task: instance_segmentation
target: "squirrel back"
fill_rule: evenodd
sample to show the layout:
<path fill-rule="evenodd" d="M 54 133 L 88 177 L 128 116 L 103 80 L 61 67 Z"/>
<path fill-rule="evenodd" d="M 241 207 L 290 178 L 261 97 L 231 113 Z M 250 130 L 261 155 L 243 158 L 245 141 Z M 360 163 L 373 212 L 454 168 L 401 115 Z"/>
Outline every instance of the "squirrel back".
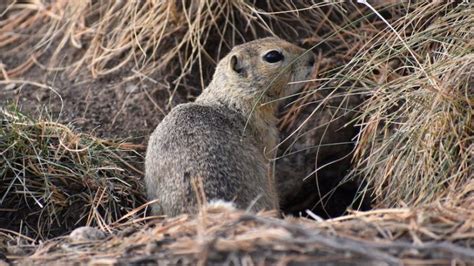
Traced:
<path fill-rule="evenodd" d="M 260 162 L 266 161 L 254 137 L 243 134 L 242 130 L 245 124 L 245 117 L 222 106 L 209 106 L 189 103 L 178 106 L 171 111 L 159 125 L 151 136 L 149 146 L 154 148 L 148 150 L 146 158 L 147 192 L 150 198 L 160 198 L 159 204 L 153 208 L 155 213 L 163 213 L 174 216 L 184 212 L 195 212 L 199 192 L 192 182 L 202 182 L 205 199 L 209 201 L 218 199 L 235 203 L 238 208 L 248 208 L 250 203 L 255 200 L 254 209 L 272 209 L 277 200 L 265 177 L 268 171 L 266 165 Z"/>

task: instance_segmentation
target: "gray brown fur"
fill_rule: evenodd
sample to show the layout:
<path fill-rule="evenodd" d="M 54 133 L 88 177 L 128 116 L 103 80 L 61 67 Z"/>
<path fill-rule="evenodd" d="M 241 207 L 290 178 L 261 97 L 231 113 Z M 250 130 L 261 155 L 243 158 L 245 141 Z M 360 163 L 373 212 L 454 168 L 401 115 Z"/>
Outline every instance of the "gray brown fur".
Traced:
<path fill-rule="evenodd" d="M 153 209 L 153 213 L 173 216 L 183 213 L 194 213 L 197 209 L 197 194 L 191 180 L 201 179 L 205 196 L 208 201 L 219 199 L 234 202 L 238 208 L 244 209 L 250 207 L 253 211 L 278 208 L 278 198 L 274 181 L 269 162 L 275 155 L 274 147 L 278 142 L 275 113 L 277 106 L 276 102 L 268 103 L 290 93 L 288 82 L 307 78 L 310 72 L 313 55 L 294 45 L 276 38 L 265 38 L 234 47 L 229 54 L 220 61 L 210 84 L 194 102 L 177 106 L 166 116 L 151 135 L 147 151 L 145 165 L 145 180 L 149 199 L 159 199 Z M 284 54 L 285 59 L 277 64 L 271 64 L 262 60 L 263 53 L 277 49 Z M 294 89 L 298 89 L 302 85 L 296 85 Z M 301 55 L 298 61 L 293 60 Z"/>

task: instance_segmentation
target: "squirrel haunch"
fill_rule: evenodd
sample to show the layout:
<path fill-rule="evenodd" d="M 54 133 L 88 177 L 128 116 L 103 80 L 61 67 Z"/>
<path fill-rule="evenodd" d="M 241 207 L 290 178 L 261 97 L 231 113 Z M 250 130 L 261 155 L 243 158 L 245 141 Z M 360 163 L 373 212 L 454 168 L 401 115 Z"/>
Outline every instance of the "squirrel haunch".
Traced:
<path fill-rule="evenodd" d="M 278 106 L 277 100 L 294 92 L 301 87 L 303 83 L 288 85 L 289 82 L 303 80 L 309 76 L 314 63 L 314 57 L 312 53 L 283 40 L 271 37 L 252 41 L 235 47 L 218 63 L 212 81 L 195 102 L 178 105 L 160 123 L 150 137 L 145 160 L 145 181 L 149 200 L 157 199 L 157 203 L 153 206 L 153 213 L 173 216 L 186 212 L 195 214 L 200 197 L 207 201 L 218 200 L 234 202 L 236 207 L 243 209 L 249 208 L 254 211 L 274 209 L 278 209 L 278 197 L 269 162 L 275 155 L 275 147 L 278 142 L 277 120 L 275 114 Z"/>

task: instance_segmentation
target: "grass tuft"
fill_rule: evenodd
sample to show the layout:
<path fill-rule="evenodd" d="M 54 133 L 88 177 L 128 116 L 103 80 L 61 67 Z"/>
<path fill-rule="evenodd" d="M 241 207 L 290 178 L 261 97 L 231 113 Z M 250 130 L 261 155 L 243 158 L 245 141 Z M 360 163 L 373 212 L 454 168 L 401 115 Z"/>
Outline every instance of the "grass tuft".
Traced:
<path fill-rule="evenodd" d="M 133 164 L 142 159 L 134 150 L 135 146 L 125 142 L 121 143 L 98 139 L 86 134 L 77 134 L 67 126 L 48 120 L 34 120 L 14 110 L 0 109 L 0 180 L 0 223 L 3 228 L 8 228 L 35 238 L 44 239 L 66 233 L 76 227 L 83 225 L 99 226 L 102 230 L 107 230 L 107 225 L 117 220 L 136 207 L 144 203 L 144 200 L 140 178 L 142 174 Z"/>
<path fill-rule="evenodd" d="M 361 109 L 362 113 L 357 120 L 361 130 L 357 137 L 357 146 L 355 152 L 356 174 L 360 174 L 369 184 L 374 194 L 377 204 L 384 207 L 415 206 L 445 198 L 448 194 L 459 193 L 466 187 L 472 186 L 473 169 L 472 165 L 474 150 L 473 140 L 474 54 L 473 32 L 474 18 L 473 5 L 468 3 L 457 4 L 437 2 L 426 2 L 411 6 L 406 15 L 393 23 L 395 31 L 389 30 L 384 31 L 363 50 L 353 58 L 350 64 L 351 71 L 343 76 L 342 82 L 352 81 L 367 98 Z M 402 42 L 396 32 L 403 36 Z"/>

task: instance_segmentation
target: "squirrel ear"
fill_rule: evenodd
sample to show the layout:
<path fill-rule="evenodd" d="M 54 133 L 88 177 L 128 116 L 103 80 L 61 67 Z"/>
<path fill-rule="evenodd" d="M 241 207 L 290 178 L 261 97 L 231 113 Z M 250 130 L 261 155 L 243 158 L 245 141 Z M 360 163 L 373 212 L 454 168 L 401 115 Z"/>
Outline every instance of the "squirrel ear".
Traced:
<path fill-rule="evenodd" d="M 242 66 L 240 58 L 239 59 L 237 55 L 232 55 L 230 59 L 230 68 L 237 73 L 241 75 L 245 76 L 245 71 L 243 66 Z"/>

